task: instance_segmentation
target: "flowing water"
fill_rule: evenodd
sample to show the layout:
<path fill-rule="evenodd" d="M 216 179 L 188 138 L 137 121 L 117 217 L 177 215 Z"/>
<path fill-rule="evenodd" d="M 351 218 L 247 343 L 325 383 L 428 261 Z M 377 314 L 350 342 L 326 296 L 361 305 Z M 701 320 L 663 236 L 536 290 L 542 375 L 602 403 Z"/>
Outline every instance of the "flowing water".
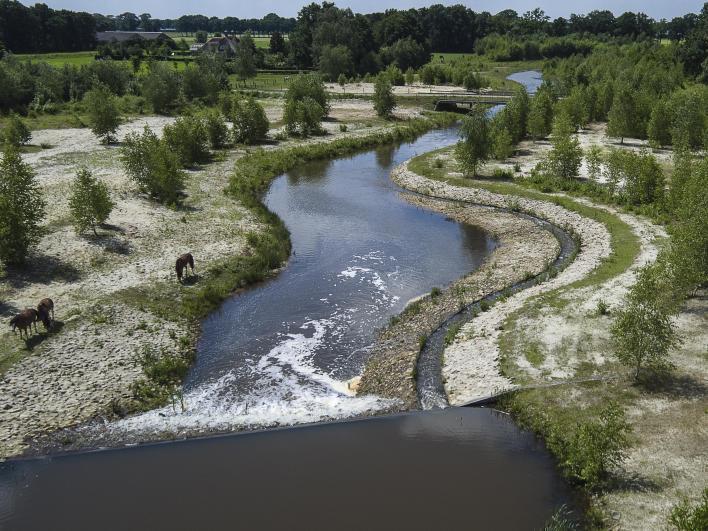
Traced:
<path fill-rule="evenodd" d="M 474 529 L 539 529 L 558 506 L 573 500 L 547 451 L 531 434 L 519 430 L 507 416 L 488 409 L 450 408 L 367 419 L 252 432 L 0 463 L 0 529 L 401 529 L 469 528 Z M 455 129 L 427 133 L 416 141 L 339 160 L 307 164 L 273 181 L 265 203 L 284 220 L 292 234 L 293 254 L 287 267 L 274 279 L 231 299 L 204 322 L 197 360 L 185 383 L 186 412 L 165 408 L 110 424 L 106 429 L 118 437 L 161 432 L 172 438 L 184 433 L 224 431 L 339 419 L 383 411 L 393 404 L 377 397 L 353 397 L 344 382 L 361 371 L 376 331 L 413 298 L 473 270 L 496 245 L 484 232 L 407 204 L 389 178 L 391 168 L 414 155 L 456 142 Z M 527 72 L 519 78 L 532 90 L 539 76 Z"/>
<path fill-rule="evenodd" d="M 273 181 L 264 203 L 284 221 L 290 232 L 294 252 L 286 268 L 275 278 L 227 301 L 220 309 L 204 321 L 196 362 L 184 383 L 186 411 L 170 406 L 112 424 L 111 431 L 190 433 L 292 424 L 350 417 L 389 409 L 394 403 L 372 396 L 352 397 L 345 382 L 361 372 L 376 333 L 413 298 L 447 284 L 475 269 L 495 246 L 493 239 L 478 228 L 453 222 L 444 216 L 412 206 L 399 197 L 401 191 L 388 177 L 394 166 L 417 154 L 456 142 L 456 128 L 428 133 L 411 143 L 385 147 L 344 159 L 308 163 Z"/>

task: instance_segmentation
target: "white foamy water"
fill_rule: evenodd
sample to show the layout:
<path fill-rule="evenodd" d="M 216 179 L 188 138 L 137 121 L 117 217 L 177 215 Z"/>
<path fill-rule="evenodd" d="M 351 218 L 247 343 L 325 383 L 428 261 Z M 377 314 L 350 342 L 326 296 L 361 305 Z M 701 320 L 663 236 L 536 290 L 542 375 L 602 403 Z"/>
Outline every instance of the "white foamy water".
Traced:
<path fill-rule="evenodd" d="M 389 409 L 397 402 L 370 395 L 358 397 L 348 388 L 347 381 L 336 377 L 319 367 L 315 362 L 318 351 L 341 339 L 345 333 L 357 320 L 356 314 L 362 311 L 373 315 L 395 304 L 399 297 L 391 296 L 387 282 L 396 279 L 398 271 L 380 272 L 357 264 L 369 261 L 376 266 L 396 259 L 377 253 L 371 253 L 364 256 L 354 256 L 352 265 L 341 271 L 331 281 L 333 285 L 342 282 L 350 282 L 373 294 L 369 308 L 355 307 L 345 308 L 321 298 L 324 307 L 330 307 L 329 318 L 307 320 L 294 332 L 279 335 L 273 347 L 265 354 L 244 360 L 240 365 L 210 382 L 202 384 L 184 394 L 184 412 L 179 403 L 120 420 L 107 426 L 108 431 L 126 431 L 145 434 L 169 432 L 174 433 L 224 431 L 316 422 L 365 415 Z M 352 375 L 345 367 L 353 352 L 341 358 L 336 369 Z"/>

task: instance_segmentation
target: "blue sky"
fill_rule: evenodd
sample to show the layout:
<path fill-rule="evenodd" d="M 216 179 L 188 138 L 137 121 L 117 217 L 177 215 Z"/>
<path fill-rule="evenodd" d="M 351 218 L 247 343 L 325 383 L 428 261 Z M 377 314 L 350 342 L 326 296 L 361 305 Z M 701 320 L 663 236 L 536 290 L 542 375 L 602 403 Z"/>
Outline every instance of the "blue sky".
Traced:
<path fill-rule="evenodd" d="M 401 9 L 427 6 L 437 3 L 446 5 L 463 4 L 476 11 L 488 11 L 494 13 L 507 8 L 514 9 L 521 13 L 538 6 L 545 10 L 548 15 L 554 18 L 560 16 L 568 17 L 572 13 L 585 13 L 594 9 L 609 9 L 617 15 L 625 11 L 641 11 L 656 19 L 665 18 L 669 19 L 690 12 L 699 12 L 703 4 L 704 0 L 558 0 L 487 0 L 483 1 L 447 0 L 334 0 L 339 7 L 350 7 L 357 12 L 367 13 L 393 8 Z M 119 0 L 44 0 L 50 7 L 110 14 L 116 14 L 129 11 L 139 14 L 147 12 L 156 18 L 176 18 L 184 14 L 203 14 L 209 16 L 234 16 L 240 18 L 258 18 L 272 11 L 282 16 L 295 16 L 302 5 L 311 3 L 311 1 L 291 0 Z M 21 0 L 27 5 L 35 1 Z"/>

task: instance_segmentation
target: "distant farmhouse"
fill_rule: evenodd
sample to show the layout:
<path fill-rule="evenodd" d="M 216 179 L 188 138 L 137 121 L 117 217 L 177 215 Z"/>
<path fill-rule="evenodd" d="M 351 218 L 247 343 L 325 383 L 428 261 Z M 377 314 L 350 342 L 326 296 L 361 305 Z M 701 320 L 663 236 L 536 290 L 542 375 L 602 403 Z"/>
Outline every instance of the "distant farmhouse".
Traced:
<path fill-rule="evenodd" d="M 123 42 L 139 40 L 154 41 L 162 43 L 173 43 L 173 40 L 170 36 L 163 32 L 122 31 L 106 31 L 102 32 L 97 32 L 96 37 L 98 44 L 116 42 Z"/>
<path fill-rule="evenodd" d="M 235 36 L 221 36 L 217 37 L 213 37 L 203 44 L 193 44 L 190 48 L 191 53 L 213 53 L 223 55 L 230 57 L 236 54 L 237 45 L 240 40 Z"/>

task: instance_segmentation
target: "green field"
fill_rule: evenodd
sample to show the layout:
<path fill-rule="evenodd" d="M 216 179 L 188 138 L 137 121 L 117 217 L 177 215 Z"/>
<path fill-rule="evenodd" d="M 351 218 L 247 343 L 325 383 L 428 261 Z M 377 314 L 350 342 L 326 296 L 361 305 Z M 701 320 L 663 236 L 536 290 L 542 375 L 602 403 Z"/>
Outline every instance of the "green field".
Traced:
<path fill-rule="evenodd" d="M 94 61 L 95 51 L 84 51 L 80 52 L 58 53 L 34 54 L 18 54 L 16 57 L 23 60 L 27 60 L 45 62 L 51 65 L 51 66 L 60 67 L 66 64 L 79 66 L 88 64 Z"/>

